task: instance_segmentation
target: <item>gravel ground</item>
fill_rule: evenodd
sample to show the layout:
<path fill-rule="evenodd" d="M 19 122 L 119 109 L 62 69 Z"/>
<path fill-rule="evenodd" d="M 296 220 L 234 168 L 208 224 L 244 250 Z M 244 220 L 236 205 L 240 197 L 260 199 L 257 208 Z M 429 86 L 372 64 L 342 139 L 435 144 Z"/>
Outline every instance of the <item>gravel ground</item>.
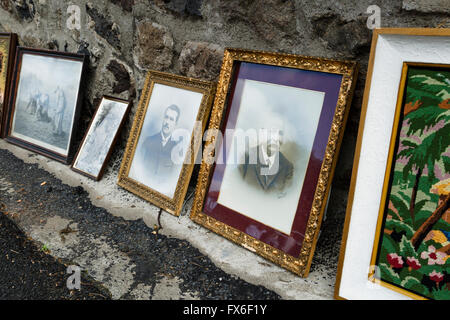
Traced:
<path fill-rule="evenodd" d="M 56 299 L 63 300 L 110 299 L 109 292 L 98 283 L 82 275 L 81 282 L 84 290 L 69 290 L 65 284 L 69 276 L 66 272 L 68 264 L 64 264 L 43 251 L 42 248 L 38 248 L 34 242 L 27 238 L 23 231 L 19 229 L 17 225 L 7 217 L 6 213 L 0 212 L 0 300 L 21 299 L 39 299 L 52 300 Z"/>
<path fill-rule="evenodd" d="M 83 188 L 68 186 L 35 164 L 26 164 L 6 150 L 0 150 L 0 209 L 3 204 L 3 211 L 8 213 L 8 217 L 22 225 L 43 224 L 54 216 L 76 222 L 77 234 L 83 246 L 77 248 L 81 256 L 87 249 L 95 250 L 90 239 L 103 239 L 111 247 L 118 248 L 131 262 L 134 281 L 127 293 L 120 296 L 121 299 L 135 299 L 130 293 L 138 286 L 144 285 L 148 289 L 150 298 L 153 296 L 155 287 L 162 279 L 180 278 L 179 289 L 182 293 L 195 293 L 195 299 L 229 299 L 250 300 L 280 299 L 279 295 L 261 286 L 254 285 L 226 273 L 214 265 L 210 259 L 186 241 L 167 237 L 150 228 L 141 220 L 128 221 L 114 216 L 107 211 L 92 204 L 87 193 Z M 32 256 L 30 250 L 19 246 L 13 247 L 5 242 L 3 250 L 12 249 L 23 254 L 22 258 L 23 262 L 9 272 L 10 268 L 0 274 L 0 298 L 24 297 L 31 298 L 38 297 L 39 292 L 51 299 L 58 299 L 63 297 L 56 284 L 46 284 L 50 273 L 61 272 L 56 277 L 60 284 L 66 268 L 61 265 L 57 270 L 57 263 L 48 269 L 48 273 L 35 278 L 30 277 L 28 290 L 17 289 L 19 276 L 10 275 L 25 275 L 33 261 L 39 261 L 38 256 Z M 17 230 L 11 227 L 1 236 L 12 241 L 17 234 L 10 230 Z M 38 251 L 35 253 L 51 260 L 49 256 Z M 98 298 L 98 296 L 93 297 L 83 295 L 87 298 Z M 41 283 L 36 288 L 33 283 Z M 8 252 L 2 251 L 2 257 Z"/>

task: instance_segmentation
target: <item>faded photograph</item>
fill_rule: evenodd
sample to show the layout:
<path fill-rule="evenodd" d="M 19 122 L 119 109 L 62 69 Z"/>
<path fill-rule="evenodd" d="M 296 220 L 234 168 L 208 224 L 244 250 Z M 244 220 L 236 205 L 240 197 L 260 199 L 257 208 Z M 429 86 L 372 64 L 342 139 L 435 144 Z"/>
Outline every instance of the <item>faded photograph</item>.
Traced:
<path fill-rule="evenodd" d="M 110 149 L 117 131 L 127 109 L 128 103 L 110 100 L 103 98 L 93 121 L 80 148 L 80 150 L 74 162 L 73 167 L 90 175 L 96 177 L 100 174 L 101 169 Z"/>
<path fill-rule="evenodd" d="M 243 86 L 242 97 L 236 122 L 234 134 L 227 148 L 226 165 L 218 199 L 218 203 L 286 234 L 290 234 L 303 185 L 308 163 L 310 158 L 325 95 L 321 92 L 251 80 L 239 79 L 237 86 Z"/>
<path fill-rule="evenodd" d="M 168 197 L 173 198 L 182 168 L 182 161 L 176 161 L 184 158 L 188 146 L 191 140 L 192 134 L 203 96 L 203 94 L 187 90 L 156 83 L 154 86 L 132 162 L 130 168 L 129 177 Z"/>
<path fill-rule="evenodd" d="M 239 167 L 243 180 L 252 185 L 260 188 L 265 191 L 274 191 L 279 193 L 281 198 L 285 189 L 290 185 L 293 175 L 294 168 L 292 162 L 281 152 L 281 148 L 284 138 L 283 121 L 280 117 L 276 117 L 269 120 L 276 124 L 270 128 L 260 128 L 256 131 L 259 142 L 256 147 L 250 147 L 250 150 L 246 151 L 245 155 L 240 164 Z"/>
<path fill-rule="evenodd" d="M 82 70 L 82 62 L 59 58 L 29 54 L 23 54 L 12 126 L 12 135 L 63 155 L 67 155 L 71 136 Z"/>

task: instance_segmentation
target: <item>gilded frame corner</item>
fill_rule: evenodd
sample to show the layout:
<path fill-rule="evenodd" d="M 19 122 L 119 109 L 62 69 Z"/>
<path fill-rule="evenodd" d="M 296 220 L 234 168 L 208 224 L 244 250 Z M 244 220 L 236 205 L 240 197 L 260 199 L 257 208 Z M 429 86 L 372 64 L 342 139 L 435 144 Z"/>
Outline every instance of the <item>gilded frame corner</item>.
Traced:
<path fill-rule="evenodd" d="M 0 39 L 6 40 L 8 42 L 7 46 L 8 46 L 7 52 L 2 52 L 7 54 L 6 60 L 1 61 L 0 72 L 0 77 L 3 72 L 4 76 L 3 80 L 4 82 L 3 91 L 3 101 L 0 101 L 1 105 L 0 106 L 0 138 L 4 138 L 6 135 L 6 121 L 8 105 L 9 105 L 10 93 L 11 81 L 14 68 L 15 55 L 17 43 L 17 34 L 13 33 L 0 33 Z M 2 81 L 0 78 L 0 84 Z"/>
<path fill-rule="evenodd" d="M 172 199 L 132 179 L 128 176 L 133 158 L 135 153 L 150 100 L 155 82 L 170 86 L 202 93 L 203 96 L 196 120 L 202 122 L 202 134 L 205 129 L 210 113 L 216 85 L 214 82 L 200 80 L 163 72 L 155 71 L 148 71 L 140 100 L 135 115 L 119 172 L 117 184 L 123 188 L 133 193 L 164 210 L 176 216 L 180 215 L 182 207 L 194 166 L 193 162 L 183 164 L 174 195 Z M 194 150 L 193 154 L 197 154 L 201 145 L 194 144 L 195 135 L 192 135 L 190 145 Z"/>
<path fill-rule="evenodd" d="M 224 57 L 208 130 L 212 132 L 219 130 L 227 107 L 227 99 L 233 73 L 233 66 L 235 62 L 246 62 L 337 74 L 342 75 L 342 79 L 336 109 L 328 139 L 326 150 L 314 196 L 313 204 L 308 221 L 305 237 L 299 257 L 289 255 L 278 249 L 252 237 L 247 234 L 209 216 L 202 212 L 203 205 L 213 170 L 213 165 L 203 161 L 202 162 L 190 217 L 195 222 L 298 275 L 304 278 L 308 275 L 317 241 L 322 220 L 343 135 L 356 82 L 358 66 L 356 62 L 331 60 L 323 58 L 259 51 L 227 48 L 224 53 Z M 209 153 L 203 155 L 203 159 L 214 157 L 214 148 L 207 147 L 215 142 L 213 134 L 209 134 L 206 138 L 205 147 L 205 153 L 212 149 Z"/>

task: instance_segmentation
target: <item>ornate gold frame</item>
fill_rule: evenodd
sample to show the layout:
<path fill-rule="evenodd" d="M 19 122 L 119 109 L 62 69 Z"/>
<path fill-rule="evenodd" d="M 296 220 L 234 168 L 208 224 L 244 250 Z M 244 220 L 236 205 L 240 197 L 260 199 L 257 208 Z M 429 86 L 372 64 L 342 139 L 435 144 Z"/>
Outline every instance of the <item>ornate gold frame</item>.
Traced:
<path fill-rule="evenodd" d="M 143 90 L 133 123 L 126 147 L 118 177 L 118 185 L 129 191 L 154 204 L 164 210 L 179 217 L 187 190 L 194 166 L 194 162 L 187 163 L 183 164 L 174 195 L 172 199 L 128 177 L 130 169 L 144 121 L 153 89 L 155 83 L 163 84 L 174 87 L 198 92 L 203 94 L 201 105 L 196 120 L 202 122 L 202 134 L 204 130 L 211 110 L 214 93 L 216 87 L 215 83 L 176 75 L 157 71 L 148 71 Z M 202 144 L 194 144 L 195 135 L 192 134 L 191 147 L 195 156 Z M 186 157 L 191 156 L 188 152 Z"/>
<path fill-rule="evenodd" d="M 6 134 L 6 125 L 7 111 L 9 104 L 10 94 L 10 90 L 14 65 L 15 56 L 17 41 L 17 34 L 13 33 L 0 33 L 0 40 L 6 40 L 8 43 L 7 57 L 5 57 L 4 61 L 0 61 L 2 65 L 3 70 L 0 71 L 0 77 L 3 72 L 5 81 L 4 86 L 4 93 L 3 104 L 0 108 L 0 138 L 4 138 Z"/>
<path fill-rule="evenodd" d="M 282 251 L 254 238 L 207 215 L 202 212 L 203 205 L 213 170 L 213 165 L 203 161 L 202 162 L 190 218 L 197 223 L 252 251 L 292 272 L 304 277 L 308 275 L 319 233 L 320 227 L 328 196 L 341 142 L 356 81 L 357 71 L 357 62 L 331 60 L 322 58 L 258 51 L 226 48 L 208 131 L 212 133 L 207 136 L 205 144 L 205 152 L 203 159 L 214 157 L 214 149 L 207 146 L 216 141 L 212 132 L 219 130 L 227 105 L 228 92 L 233 74 L 233 66 L 235 62 L 246 62 L 293 68 L 343 75 L 337 106 L 328 140 L 325 157 L 321 169 L 308 222 L 305 236 L 300 255 L 296 257 L 287 254 Z M 206 154 L 211 149 L 210 153 Z"/>
<path fill-rule="evenodd" d="M 363 134 L 368 106 L 369 99 L 376 52 L 376 47 L 379 35 L 388 34 L 427 36 L 450 36 L 450 31 L 445 28 L 383 28 L 379 29 L 374 29 L 372 38 L 371 47 L 364 93 L 360 118 L 360 122 L 358 130 L 358 137 L 353 162 L 353 166 L 348 199 L 345 219 L 340 251 L 336 278 L 334 296 L 335 300 L 347 300 L 340 295 L 340 288 L 345 258 L 347 241 L 350 228 L 351 218 L 351 214 L 356 187 L 356 183 L 363 138 Z M 404 290 L 395 286 L 391 286 L 387 283 L 382 283 L 382 285 L 398 293 L 405 294 Z M 424 299 L 421 297 L 412 293 L 408 297 L 418 299 Z M 368 278 L 373 281 L 375 280 L 370 273 Z M 400 85 L 399 92 L 404 88 L 401 87 L 403 78 Z M 398 110 L 397 108 L 395 117 L 397 117 Z M 377 229 L 379 221 L 377 219 Z M 416 63 L 418 66 L 420 63 Z"/>

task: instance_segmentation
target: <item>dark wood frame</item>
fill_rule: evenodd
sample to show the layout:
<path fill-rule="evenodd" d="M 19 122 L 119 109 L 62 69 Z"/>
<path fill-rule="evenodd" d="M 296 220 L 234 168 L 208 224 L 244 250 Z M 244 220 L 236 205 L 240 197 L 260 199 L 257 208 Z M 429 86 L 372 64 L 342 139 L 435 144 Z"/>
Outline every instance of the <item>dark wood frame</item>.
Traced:
<path fill-rule="evenodd" d="M 115 145 L 116 144 L 122 128 L 125 122 L 130 111 L 132 105 L 132 101 L 127 100 L 114 97 L 106 95 L 103 95 L 92 118 L 83 138 L 80 144 L 77 152 L 74 157 L 71 167 L 72 170 L 94 180 L 99 181 L 103 175 Z M 94 176 L 75 167 L 74 166 L 78 156 L 86 139 L 93 123 L 96 117 L 101 105 L 104 100 L 109 100 L 118 102 L 128 104 L 126 108 L 125 112 L 117 128 L 109 149 L 101 168 L 98 175 Z"/>
<path fill-rule="evenodd" d="M 10 92 L 11 94 L 6 119 L 6 133 L 5 138 L 8 142 L 45 156 L 65 164 L 71 163 L 73 152 L 73 142 L 75 138 L 82 104 L 82 96 L 85 71 L 87 63 L 87 56 L 82 54 L 70 53 L 22 47 L 17 47 L 14 70 Z M 74 112 L 74 119 L 71 130 L 71 136 L 67 155 L 63 155 L 19 138 L 11 136 L 12 117 L 15 111 L 15 105 L 18 86 L 20 79 L 20 73 L 23 54 L 31 54 L 77 61 L 82 62 L 82 69 L 79 84 L 78 94 Z"/>
<path fill-rule="evenodd" d="M 13 33 L 0 33 L 0 38 L 9 38 L 9 48 L 7 64 L 6 78 L 4 96 L 3 103 L 3 107 L 0 111 L 0 138 L 4 138 L 6 134 L 6 116 L 9 103 L 10 90 L 11 84 L 11 80 L 14 64 L 15 55 L 17 43 L 17 34 Z"/>

